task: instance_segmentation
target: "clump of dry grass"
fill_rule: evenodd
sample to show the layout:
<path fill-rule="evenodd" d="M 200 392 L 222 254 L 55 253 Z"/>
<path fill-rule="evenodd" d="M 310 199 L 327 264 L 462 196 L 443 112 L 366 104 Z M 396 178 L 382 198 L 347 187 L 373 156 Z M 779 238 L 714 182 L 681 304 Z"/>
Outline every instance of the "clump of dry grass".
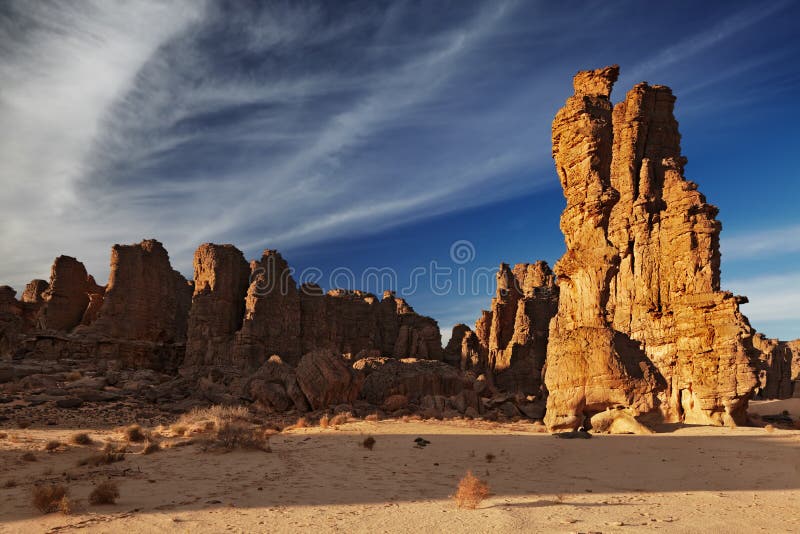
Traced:
<path fill-rule="evenodd" d="M 237 449 L 261 450 L 265 452 L 272 452 L 269 443 L 270 432 L 252 425 L 240 422 L 224 422 L 217 430 L 215 434 L 209 441 L 211 445 L 230 450 Z"/>
<path fill-rule="evenodd" d="M 324 414 L 319 420 L 319 426 L 322 428 L 328 428 L 330 424 L 330 419 L 328 415 Z"/>
<path fill-rule="evenodd" d="M 117 484 L 111 481 L 105 481 L 98 485 L 94 489 L 90 494 L 88 499 L 90 504 L 95 505 L 100 505 L 115 504 L 120 495 L 119 489 Z"/>
<path fill-rule="evenodd" d="M 453 497 L 456 503 L 459 508 L 474 509 L 489 495 L 489 486 L 483 481 L 474 476 L 472 472 L 468 471 L 464 477 L 459 482 L 456 493 Z"/>
<path fill-rule="evenodd" d="M 336 415 L 330 419 L 329 424 L 332 426 L 336 426 L 347 423 L 351 419 L 351 415 L 349 412 L 345 412 Z"/>
<path fill-rule="evenodd" d="M 146 440 L 147 436 L 140 425 L 136 424 L 132 424 L 124 429 L 123 433 L 127 439 L 131 442 L 142 442 Z"/>
<path fill-rule="evenodd" d="M 373 422 L 377 422 L 381 419 L 378 413 L 373 413 L 371 414 L 370 414 L 365 417 L 365 421 Z"/>
<path fill-rule="evenodd" d="M 362 443 L 363 447 L 368 449 L 369 450 L 373 450 L 373 448 L 376 442 L 375 438 L 371 436 L 368 436 Z"/>
<path fill-rule="evenodd" d="M 78 466 L 93 466 L 108 465 L 125 459 L 124 453 L 120 452 L 105 451 L 101 453 L 95 454 L 83 459 L 78 462 Z"/>
<path fill-rule="evenodd" d="M 172 433 L 177 436 L 182 436 L 186 434 L 189 430 L 187 426 L 179 423 L 175 423 L 169 427 Z"/>
<path fill-rule="evenodd" d="M 490 453 L 487 453 L 485 456 L 487 463 L 492 463 L 495 458 L 496 458 L 494 454 Z"/>
<path fill-rule="evenodd" d="M 32 503 L 41 513 L 52 513 L 57 511 L 61 511 L 68 514 L 71 510 L 71 503 L 68 499 L 67 495 L 68 491 L 64 486 L 55 484 L 47 485 L 35 486 L 32 491 Z"/>
<path fill-rule="evenodd" d="M 204 432 L 220 428 L 224 423 L 237 422 L 249 422 L 251 418 L 248 408 L 243 406 L 230 406 L 214 405 L 207 408 L 195 408 L 180 417 L 176 424 L 192 429 L 193 432 Z"/>
<path fill-rule="evenodd" d="M 93 441 L 89 434 L 85 432 L 80 432 L 72 435 L 70 438 L 71 443 L 78 445 L 92 445 Z"/>
<path fill-rule="evenodd" d="M 63 445 L 62 444 L 61 442 L 57 440 L 51 440 L 46 443 L 46 444 L 44 448 L 46 451 L 51 452 L 56 450 Z"/>
<path fill-rule="evenodd" d="M 152 454 L 162 449 L 159 443 L 154 441 L 147 441 L 143 447 L 142 454 L 147 455 Z"/>
<path fill-rule="evenodd" d="M 6 439 L 8 436 L 8 434 L 4 432 L 0 432 L 0 439 Z"/>
<path fill-rule="evenodd" d="M 37 461 L 37 457 L 36 456 L 33 452 L 29 451 L 27 451 L 21 455 L 21 460 L 23 461 L 32 462 Z"/>
<path fill-rule="evenodd" d="M 775 430 L 775 426 L 771 424 L 767 424 L 764 428 L 766 432 L 771 433 L 773 433 Z"/>
<path fill-rule="evenodd" d="M 295 424 L 287 427 L 283 430 L 287 430 L 305 428 L 309 426 L 308 423 L 307 419 L 304 417 L 300 417 L 295 423 Z"/>

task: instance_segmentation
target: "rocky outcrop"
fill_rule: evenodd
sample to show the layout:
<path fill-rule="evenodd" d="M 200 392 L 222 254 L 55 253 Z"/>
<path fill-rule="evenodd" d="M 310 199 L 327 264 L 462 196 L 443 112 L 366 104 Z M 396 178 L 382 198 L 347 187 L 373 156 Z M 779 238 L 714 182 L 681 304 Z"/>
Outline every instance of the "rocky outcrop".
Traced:
<path fill-rule="evenodd" d="M 16 298 L 16 291 L 12 288 L 8 286 L 0 286 L 0 360 L 10 357 L 17 347 L 19 341 L 19 337 L 23 329 L 23 305 Z"/>
<path fill-rule="evenodd" d="M 284 363 L 279 356 L 273 356 L 248 379 L 244 389 L 244 395 L 277 412 L 281 412 L 292 409 L 302 413 L 308 411 L 309 407 L 305 396 L 297 381 L 297 376 L 294 368 Z"/>
<path fill-rule="evenodd" d="M 85 332 L 110 338 L 161 343 L 176 343 L 185 341 L 192 288 L 181 274 L 172 269 L 167 252 L 159 241 L 145 240 L 138 244 L 130 245 L 113 245 L 111 256 L 111 268 L 109 282 L 96 319 Z M 89 303 L 88 295 L 85 302 Z"/>
<path fill-rule="evenodd" d="M 232 349 L 232 343 L 235 333 L 241 329 L 245 312 L 245 298 L 249 287 L 250 268 L 241 251 L 231 245 L 220 245 L 205 243 L 197 249 L 194 256 L 194 293 L 188 323 L 186 353 L 183 368 L 194 372 L 211 367 L 218 367 L 232 364 L 229 353 Z"/>
<path fill-rule="evenodd" d="M 93 278 L 91 282 L 83 264 L 71 256 L 59 256 L 55 260 L 51 270 L 49 286 L 41 295 L 44 305 L 38 326 L 44 329 L 63 331 L 70 331 L 81 323 L 90 300 L 89 293 L 93 286 Z"/>
<path fill-rule="evenodd" d="M 450 396 L 459 394 L 465 387 L 464 377 L 456 368 L 441 361 L 414 359 L 398 359 L 383 357 L 366 357 L 354 363 L 353 368 L 365 376 L 362 392 L 362 397 L 371 404 L 378 406 L 383 404 L 392 395 L 403 395 L 408 400 L 416 403 L 426 396 L 433 395 Z"/>
<path fill-rule="evenodd" d="M 490 310 L 484 310 L 476 323 L 475 332 L 470 331 L 463 325 L 458 325 L 454 328 L 450 343 L 445 351 L 449 360 L 456 360 L 462 369 L 471 369 L 478 373 L 486 373 L 497 389 L 542 397 L 542 374 L 546 355 L 549 323 L 557 311 L 559 290 L 553 274 L 546 262 L 540 261 L 531 264 L 516 264 L 512 270 L 506 263 L 501 264 L 496 277 L 496 294 L 492 301 Z"/>
<path fill-rule="evenodd" d="M 754 394 L 754 398 L 773 399 L 783 399 L 792 397 L 793 387 L 791 370 L 792 366 L 793 354 L 788 343 L 767 338 L 762 334 L 756 334 L 753 338 L 753 345 L 759 351 L 758 364 L 758 386 Z"/>
<path fill-rule="evenodd" d="M 586 417 L 610 407 L 624 406 L 637 417 L 647 413 L 661 420 L 704 424 L 743 423 L 748 398 L 755 385 L 753 331 L 739 311 L 740 298 L 720 290 L 719 222 L 715 218 L 717 211 L 682 174 L 686 160 L 681 156 L 678 129 L 672 112 L 675 99 L 668 87 L 637 84 L 616 107 L 609 100 L 611 89 L 618 76 L 618 66 L 579 73 L 574 80 L 574 93 L 553 121 L 553 155 L 567 204 L 560 221 L 568 250 L 554 268 L 559 280 L 560 295 L 558 313 L 550 326 L 545 383 L 549 391 L 546 422 L 551 429 L 578 428 Z"/>
<path fill-rule="evenodd" d="M 353 369 L 348 361 L 341 355 L 328 350 L 321 350 L 308 353 L 301 358 L 295 371 L 298 383 L 312 409 L 321 409 L 338 404 L 348 404 L 353 402 L 358 398 L 364 379 L 363 374 Z"/>
<path fill-rule="evenodd" d="M 383 299 L 362 291 L 335 289 L 324 293 L 320 287 L 310 284 L 297 287 L 288 264 L 276 250 L 266 250 L 259 261 L 252 262 L 248 269 L 240 252 L 230 245 L 205 244 L 195 254 L 195 292 L 189 324 L 186 359 L 181 372 L 185 375 L 201 374 L 212 367 L 229 381 L 256 371 L 274 354 L 290 365 L 296 365 L 304 354 L 322 350 L 359 357 L 374 353 L 396 357 L 442 358 L 441 338 L 437 323 L 432 319 L 418 315 L 407 303 L 390 292 L 385 293 Z"/>

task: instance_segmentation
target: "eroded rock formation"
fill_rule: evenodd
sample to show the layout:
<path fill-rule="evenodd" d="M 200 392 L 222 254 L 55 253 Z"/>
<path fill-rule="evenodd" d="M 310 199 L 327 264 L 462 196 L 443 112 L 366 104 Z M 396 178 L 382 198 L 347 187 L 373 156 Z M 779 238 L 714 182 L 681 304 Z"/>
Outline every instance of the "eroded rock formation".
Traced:
<path fill-rule="evenodd" d="M 454 328 L 450 343 L 446 350 L 447 357 L 463 369 L 471 369 L 478 373 L 487 373 L 494 387 L 503 391 L 516 392 L 542 397 L 542 374 L 546 355 L 549 323 L 557 311 L 559 290 L 552 272 L 546 262 L 540 261 L 530 264 L 516 264 L 512 270 L 507 264 L 501 264 L 496 277 L 496 295 L 492 300 L 491 309 L 483 311 L 473 332 L 463 325 L 458 325 Z"/>
<path fill-rule="evenodd" d="M 185 342 L 188 315 L 193 288 L 180 273 L 172 269 L 167 252 L 159 241 L 145 240 L 138 244 L 130 245 L 115 245 L 112 249 L 109 282 L 96 318 L 89 328 L 89 332 L 112 338 L 163 343 Z M 85 310 L 90 301 L 87 295 Z"/>
<path fill-rule="evenodd" d="M 551 429 L 578 428 L 586 417 L 610 407 L 623 406 L 637 416 L 653 413 L 663 420 L 706 424 L 743 423 L 747 401 L 755 385 L 753 331 L 739 311 L 740 298 L 720 290 L 719 222 L 715 218 L 718 209 L 707 203 L 695 184 L 682 177 L 686 159 L 681 155 L 679 129 L 673 115 L 674 97 L 668 87 L 638 83 L 616 107 L 609 98 L 619 71 L 617 66 L 577 73 L 573 93 L 553 121 L 553 156 L 567 202 L 560 221 L 568 250 L 555 266 L 560 288 L 559 312 L 550 327 L 546 383 L 549 393 L 546 422 Z"/>

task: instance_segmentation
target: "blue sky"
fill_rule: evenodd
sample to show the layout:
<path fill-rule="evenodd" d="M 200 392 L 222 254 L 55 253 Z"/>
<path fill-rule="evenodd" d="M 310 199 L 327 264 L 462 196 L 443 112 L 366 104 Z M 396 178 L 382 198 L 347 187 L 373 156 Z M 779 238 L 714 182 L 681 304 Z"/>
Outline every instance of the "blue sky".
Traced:
<path fill-rule="evenodd" d="M 458 270 L 495 269 L 500 262 L 555 261 L 565 250 L 557 220 L 564 203 L 550 155 L 550 122 L 571 91 L 571 78 L 577 70 L 619 63 L 622 70 L 613 98 L 616 102 L 638 80 L 672 86 L 689 177 L 721 211 L 724 288 L 751 297 L 743 309 L 757 329 L 777 338 L 800 338 L 800 179 L 796 157 L 799 152 L 800 37 L 795 36 L 800 4 L 789 2 L 569 2 L 499 1 L 483 2 L 115 2 L 98 0 L 58 3 L 4 1 L 0 15 L 0 280 L 19 289 L 33 277 L 47 278 L 52 259 L 61 253 L 77 256 L 99 280 L 107 279 L 109 246 L 154 237 L 165 243 L 175 266 L 190 278 L 192 253 L 200 242 L 234 242 L 252 259 L 264 248 L 278 248 L 299 272 L 320 272 L 324 287 L 337 267 L 352 270 L 358 282 L 367 268 L 393 267 L 401 290 L 416 267 L 449 266 L 456 286 Z M 419 311 L 437 318 L 445 333 L 456 322 L 471 323 L 489 303 L 490 289 L 444 292 L 421 282 L 407 299 Z M 452 243 L 470 241 L 471 260 L 458 265 L 449 258 Z"/>

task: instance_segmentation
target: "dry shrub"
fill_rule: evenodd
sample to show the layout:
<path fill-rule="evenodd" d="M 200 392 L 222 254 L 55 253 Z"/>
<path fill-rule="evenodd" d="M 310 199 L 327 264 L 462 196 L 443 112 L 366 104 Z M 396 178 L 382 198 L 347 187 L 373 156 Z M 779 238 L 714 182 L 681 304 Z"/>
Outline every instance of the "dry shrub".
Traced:
<path fill-rule="evenodd" d="M 93 455 L 83 459 L 78 462 L 78 466 L 95 466 L 108 465 L 125 459 L 124 453 L 108 451 Z"/>
<path fill-rule="evenodd" d="M 217 429 L 216 434 L 210 444 L 216 446 L 230 450 L 237 449 L 261 450 L 267 452 L 271 452 L 269 444 L 269 437 L 271 434 L 260 428 L 241 422 L 225 422 Z"/>
<path fill-rule="evenodd" d="M 192 428 L 201 431 L 209 431 L 215 428 L 220 428 L 223 424 L 233 422 L 249 422 L 251 418 L 248 408 L 244 406 L 230 406 L 214 405 L 207 408 L 195 408 L 183 415 L 178 419 L 177 424 Z"/>
<path fill-rule="evenodd" d="M 73 444 L 80 445 L 92 445 L 93 441 L 89 434 L 84 432 L 80 432 L 72 435 L 70 440 Z"/>
<path fill-rule="evenodd" d="M 485 456 L 487 463 L 492 463 L 492 461 L 496 458 L 494 454 L 490 453 L 487 453 Z"/>
<path fill-rule="evenodd" d="M 376 442 L 375 438 L 371 436 L 369 436 L 363 441 L 362 446 L 367 449 L 372 450 Z"/>
<path fill-rule="evenodd" d="M 111 481 L 105 481 L 98 485 L 94 489 L 90 494 L 88 499 L 90 504 L 95 505 L 100 505 L 115 504 L 120 495 L 119 489 L 117 484 Z"/>
<path fill-rule="evenodd" d="M 324 414 L 319 420 L 319 426 L 322 428 L 328 428 L 330 424 L 330 419 L 328 415 Z"/>
<path fill-rule="evenodd" d="M 472 471 L 468 471 L 464 477 L 459 482 L 456 493 L 453 498 L 459 508 L 474 509 L 489 495 L 489 488 L 487 484 L 473 475 Z"/>
<path fill-rule="evenodd" d="M 8 479 L 3 483 L 3 487 L 8 489 L 9 488 L 13 488 L 17 486 L 17 481 L 14 479 Z"/>
<path fill-rule="evenodd" d="M 0 439 L 5 439 L 7 438 L 8 434 L 4 432 L 0 432 Z"/>
<path fill-rule="evenodd" d="M 379 414 L 375 413 L 371 413 L 373 414 L 370 414 L 365 417 L 365 421 L 374 422 L 378 422 L 380 419 Z"/>
<path fill-rule="evenodd" d="M 304 417 L 299 417 L 295 424 L 288 427 L 285 430 L 297 429 L 304 428 L 308 427 L 308 422 L 306 418 Z"/>
<path fill-rule="evenodd" d="M 65 379 L 67 381 L 73 382 L 78 380 L 82 378 L 83 376 L 81 372 L 76 370 L 70 372 L 66 374 Z"/>
<path fill-rule="evenodd" d="M 146 441 L 147 437 L 141 426 L 137 424 L 134 424 L 129 426 L 124 429 L 123 433 L 127 439 L 131 442 L 141 442 Z"/>
<path fill-rule="evenodd" d="M 60 485 L 53 484 L 49 485 L 34 486 L 32 493 L 32 503 L 41 513 L 50 513 L 62 510 L 62 501 L 67 499 L 67 488 Z M 66 504 L 69 504 L 68 499 Z"/>
<path fill-rule="evenodd" d="M 46 443 L 44 449 L 47 451 L 51 452 L 57 450 L 62 444 L 60 441 L 56 440 L 51 440 Z"/>
<path fill-rule="evenodd" d="M 336 426 L 347 423 L 350 419 L 352 415 L 348 412 L 344 412 L 346 413 L 341 413 L 336 415 L 332 418 L 330 420 L 329 424 L 332 426 Z"/>
<path fill-rule="evenodd" d="M 766 432 L 771 433 L 773 433 L 775 430 L 775 426 L 774 426 L 771 424 L 767 424 L 764 428 Z"/>
<path fill-rule="evenodd" d="M 143 451 L 142 449 L 142 454 L 147 455 L 152 454 L 161 450 L 160 443 L 153 441 L 147 441 L 144 446 Z"/>
<path fill-rule="evenodd" d="M 177 436 L 181 436 L 185 435 L 188 431 L 189 430 L 187 426 L 183 424 L 176 423 L 170 426 L 170 430 L 173 434 Z"/>
<path fill-rule="evenodd" d="M 21 459 L 24 461 L 31 462 L 37 461 L 37 459 L 34 453 L 30 451 L 26 452 L 21 455 Z"/>

